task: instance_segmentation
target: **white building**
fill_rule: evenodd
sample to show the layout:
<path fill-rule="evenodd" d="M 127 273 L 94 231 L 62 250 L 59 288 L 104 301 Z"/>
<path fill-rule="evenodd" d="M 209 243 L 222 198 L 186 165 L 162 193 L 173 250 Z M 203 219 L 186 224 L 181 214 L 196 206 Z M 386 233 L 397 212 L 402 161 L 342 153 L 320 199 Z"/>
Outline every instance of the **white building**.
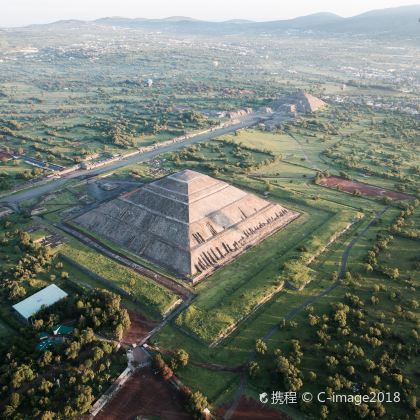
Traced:
<path fill-rule="evenodd" d="M 20 302 L 14 305 L 13 304 L 13 308 L 19 315 L 23 319 L 27 322 L 29 321 L 30 317 L 40 311 L 42 308 L 50 306 L 64 298 L 69 295 L 53 283 L 38 292 Z"/>

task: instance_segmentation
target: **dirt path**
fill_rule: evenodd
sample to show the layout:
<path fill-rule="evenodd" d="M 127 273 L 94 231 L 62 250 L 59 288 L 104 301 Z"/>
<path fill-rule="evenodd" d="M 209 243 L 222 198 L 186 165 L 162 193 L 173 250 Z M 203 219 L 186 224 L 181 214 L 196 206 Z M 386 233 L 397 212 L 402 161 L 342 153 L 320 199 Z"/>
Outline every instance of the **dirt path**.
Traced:
<path fill-rule="evenodd" d="M 337 281 L 320 293 L 309 298 L 288 313 L 284 318 L 286 320 L 291 320 L 306 307 L 311 304 L 312 304 L 328 294 L 341 285 L 347 269 L 348 258 L 353 247 L 366 233 L 372 225 L 378 221 L 389 208 L 388 206 L 375 215 L 375 216 L 363 230 L 349 242 L 342 255 L 339 273 Z M 241 380 L 233 401 L 232 404 L 226 412 L 223 418 L 227 420 L 233 419 L 247 385 L 247 375 L 244 370 L 241 375 Z M 262 338 L 265 341 L 271 338 L 280 328 L 278 324 L 274 324 Z M 249 353 L 247 363 L 255 359 L 256 355 L 255 349 Z"/>
<path fill-rule="evenodd" d="M 296 141 L 296 142 L 299 146 L 304 156 L 306 161 L 310 163 L 310 164 L 314 167 L 310 169 L 320 170 L 318 166 L 310 159 L 301 143 L 293 134 L 288 132 L 287 135 L 291 137 L 292 139 Z"/>

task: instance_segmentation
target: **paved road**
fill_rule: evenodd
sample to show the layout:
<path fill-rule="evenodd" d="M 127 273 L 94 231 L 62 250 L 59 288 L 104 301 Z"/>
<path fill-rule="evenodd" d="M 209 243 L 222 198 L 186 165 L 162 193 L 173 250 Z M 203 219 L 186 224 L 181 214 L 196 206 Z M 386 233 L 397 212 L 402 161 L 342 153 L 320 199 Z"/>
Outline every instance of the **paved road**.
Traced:
<path fill-rule="evenodd" d="M 194 136 L 182 142 L 172 144 L 149 152 L 137 154 L 128 158 L 117 161 L 96 169 L 90 170 L 82 170 L 70 173 L 59 179 L 54 180 L 42 185 L 35 185 L 31 188 L 11 195 L 0 198 L 0 202 L 4 202 L 8 203 L 14 207 L 22 201 L 29 200 L 43 195 L 65 184 L 68 180 L 73 179 L 81 178 L 88 175 L 91 176 L 118 169 L 125 166 L 136 163 L 149 160 L 163 154 L 177 150 L 189 145 L 198 143 L 219 137 L 233 132 L 239 129 L 246 128 L 256 125 L 260 120 L 260 115 L 253 115 L 245 118 L 239 123 L 215 130 L 204 134 Z"/>
<path fill-rule="evenodd" d="M 291 320 L 306 307 L 322 298 L 341 285 L 341 284 L 346 272 L 348 259 L 350 252 L 353 247 L 365 234 L 374 223 L 376 223 L 389 208 L 389 205 L 376 214 L 374 219 L 372 219 L 368 225 L 350 241 L 343 253 L 341 260 L 338 280 L 320 293 L 309 298 L 288 313 L 284 318 L 286 320 Z M 229 420 L 237 409 L 241 397 L 244 393 L 247 385 L 247 372 L 243 371 L 241 375 L 241 379 L 232 404 L 226 412 L 223 420 Z M 275 323 L 262 338 L 265 341 L 269 340 L 280 328 L 279 324 Z M 255 359 L 256 355 L 255 349 L 249 353 L 247 363 Z"/>

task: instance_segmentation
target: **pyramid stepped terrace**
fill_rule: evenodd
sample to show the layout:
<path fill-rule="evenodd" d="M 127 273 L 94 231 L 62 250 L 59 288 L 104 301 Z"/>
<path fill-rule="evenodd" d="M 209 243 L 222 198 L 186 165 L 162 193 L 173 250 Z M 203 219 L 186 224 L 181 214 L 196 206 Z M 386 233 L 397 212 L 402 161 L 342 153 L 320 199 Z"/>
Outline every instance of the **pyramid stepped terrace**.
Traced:
<path fill-rule="evenodd" d="M 93 209 L 76 218 L 74 222 L 83 228 L 118 245 L 139 256 L 171 271 L 175 274 L 194 283 L 234 258 L 248 248 L 258 243 L 298 217 L 298 213 L 244 191 L 224 182 L 191 170 L 184 170 L 140 187 Z"/>
<path fill-rule="evenodd" d="M 313 113 L 323 109 L 327 106 L 327 103 L 316 97 L 304 91 L 300 91 L 292 95 L 283 97 L 273 103 L 273 108 L 277 110 L 287 111 L 293 113 Z"/>

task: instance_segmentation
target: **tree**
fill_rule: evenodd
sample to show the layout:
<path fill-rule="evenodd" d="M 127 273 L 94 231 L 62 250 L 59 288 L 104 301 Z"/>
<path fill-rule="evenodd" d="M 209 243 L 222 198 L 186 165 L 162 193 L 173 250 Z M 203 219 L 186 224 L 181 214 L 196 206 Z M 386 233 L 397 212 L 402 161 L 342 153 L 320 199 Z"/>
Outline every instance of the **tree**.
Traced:
<path fill-rule="evenodd" d="M 411 409 L 416 410 L 417 406 L 417 399 L 416 395 L 410 395 L 408 398 L 409 405 Z"/>
<path fill-rule="evenodd" d="M 124 330 L 124 329 L 121 323 L 117 324 L 117 325 L 115 329 L 115 336 L 119 341 L 123 338 Z"/>
<path fill-rule="evenodd" d="M 93 350 L 93 360 L 96 362 L 102 359 L 104 355 L 104 351 L 100 348 L 99 347 L 95 347 Z"/>
<path fill-rule="evenodd" d="M 87 412 L 90 408 L 95 398 L 93 394 L 92 389 L 90 386 L 84 385 L 79 385 L 76 389 L 77 396 L 75 399 L 75 407 L 77 411 L 79 414 L 83 414 Z"/>
<path fill-rule="evenodd" d="M 21 395 L 17 393 L 12 393 L 10 396 L 9 405 L 13 407 L 15 410 L 20 405 L 21 401 Z"/>
<path fill-rule="evenodd" d="M 51 411 L 45 411 L 41 416 L 41 420 L 52 420 L 56 418 L 56 413 L 55 413 Z"/>
<path fill-rule="evenodd" d="M 65 354 L 68 359 L 73 359 L 73 360 L 77 358 L 80 350 L 81 346 L 80 342 L 76 341 L 72 341 L 74 342 L 71 342 L 67 349 L 65 350 Z"/>
<path fill-rule="evenodd" d="M 314 371 L 310 371 L 309 374 L 309 378 L 311 382 L 315 382 L 316 378 L 317 380 L 317 375 Z"/>
<path fill-rule="evenodd" d="M 152 360 L 152 364 L 154 368 L 161 371 L 164 367 L 165 366 L 165 362 L 163 358 L 160 354 L 157 354 L 153 356 Z"/>
<path fill-rule="evenodd" d="M 294 288 L 299 289 L 303 287 L 311 280 L 311 276 L 312 270 L 301 262 L 297 260 L 292 260 L 284 263 L 284 271 L 282 277 Z"/>
<path fill-rule="evenodd" d="M 320 411 L 320 418 L 323 419 L 327 419 L 329 414 L 329 411 L 327 406 L 326 405 L 322 405 Z"/>
<path fill-rule="evenodd" d="M 253 361 L 251 361 L 248 366 L 248 373 L 251 378 L 253 378 L 257 377 L 260 373 L 260 368 L 257 362 Z"/>
<path fill-rule="evenodd" d="M 180 367 L 184 367 L 188 364 L 189 360 L 189 354 L 183 349 L 178 349 L 174 354 L 171 360 L 171 368 L 175 370 L 179 368 Z"/>
<path fill-rule="evenodd" d="M 255 348 L 256 352 L 262 355 L 264 355 L 267 351 L 267 346 L 265 342 L 261 339 L 257 339 L 256 341 Z"/>
<path fill-rule="evenodd" d="M 194 393 L 190 394 L 190 395 L 188 399 L 188 407 L 193 414 L 194 418 L 201 419 L 203 416 L 203 412 L 210 407 L 206 397 L 201 393 L 202 392 L 197 391 Z"/>
<path fill-rule="evenodd" d="M 17 389 L 21 386 L 23 382 L 30 381 L 34 380 L 36 378 L 36 374 L 28 365 L 24 364 L 21 364 L 17 369 L 12 376 L 11 385 L 12 383 L 13 388 Z"/>

